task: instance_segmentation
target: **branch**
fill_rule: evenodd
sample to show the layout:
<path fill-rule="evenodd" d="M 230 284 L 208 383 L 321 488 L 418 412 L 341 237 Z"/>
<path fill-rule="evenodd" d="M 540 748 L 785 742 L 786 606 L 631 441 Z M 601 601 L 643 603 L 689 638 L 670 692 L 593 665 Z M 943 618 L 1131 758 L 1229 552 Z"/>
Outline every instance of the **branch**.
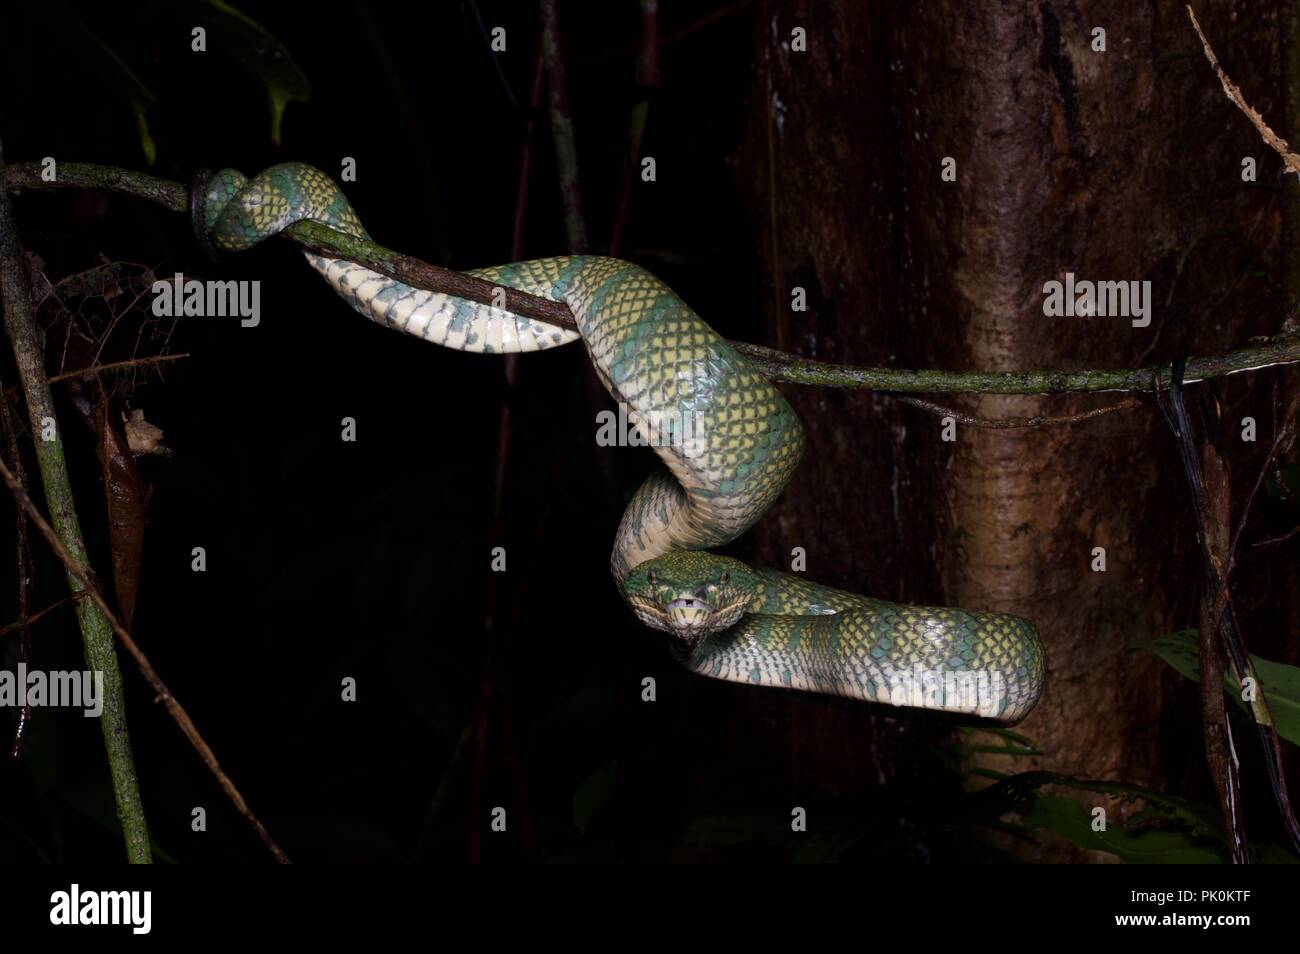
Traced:
<path fill-rule="evenodd" d="M 1150 392 L 1170 385 L 1170 370 L 1166 364 L 1136 368 L 1067 370 L 1051 369 L 1005 372 L 954 372 L 935 370 L 902 370 L 830 364 L 735 340 L 730 344 L 773 381 L 852 389 L 916 393 L 1045 394 L 1114 391 Z M 491 305 L 498 288 L 489 282 L 430 264 L 367 240 L 344 234 L 317 222 L 300 221 L 281 233 L 315 254 L 347 259 L 412 286 Z M 117 168 L 77 163 L 60 164 L 58 178 L 50 183 L 41 178 L 39 164 L 0 165 L 0 181 L 8 191 L 26 188 L 100 188 L 154 201 L 173 211 L 189 211 L 185 185 Z M 1300 332 L 1293 331 L 1252 346 L 1222 354 L 1193 357 L 1186 362 L 1185 384 L 1275 366 L 1300 363 Z M 577 329 L 572 314 L 566 305 L 505 287 L 505 305 L 511 312 L 566 329 Z"/>
<path fill-rule="evenodd" d="M 1186 9 L 1192 24 L 1199 38 L 1208 61 L 1218 77 L 1227 96 L 1247 117 L 1256 128 L 1267 145 L 1274 149 L 1282 159 L 1288 170 L 1300 176 L 1300 157 L 1290 151 L 1287 141 L 1276 134 L 1265 122 L 1260 114 L 1248 104 L 1240 90 L 1230 79 L 1221 66 L 1208 40 L 1201 29 L 1192 7 L 1188 5 Z"/>
<path fill-rule="evenodd" d="M 631 112 L 627 154 L 625 158 L 621 188 L 609 242 L 608 255 L 618 257 L 638 180 L 652 93 L 660 87 L 658 0 L 640 0 L 639 52 L 637 58 L 637 74 L 638 98 Z"/>
<path fill-rule="evenodd" d="M 1073 423 L 1140 406 L 1142 402 L 1135 398 L 1127 398 L 1114 404 L 1092 409 L 1072 415 L 1051 417 L 1044 416 L 990 419 L 969 415 L 961 411 L 918 398 L 897 394 L 898 400 L 940 416 L 948 416 L 959 422 L 972 426 L 991 429 L 1012 429 Z"/>
<path fill-rule="evenodd" d="M 1215 468 L 1210 486 L 1193 443 L 1193 429 L 1183 401 L 1180 370 L 1175 364 L 1170 391 L 1157 394 L 1158 404 L 1178 447 L 1188 486 L 1205 578 L 1201 618 L 1200 660 L 1206 753 L 1223 812 L 1235 860 L 1244 860 L 1245 844 L 1240 815 L 1240 792 L 1237 763 L 1229 726 L 1219 695 L 1224 661 L 1230 661 L 1238 687 L 1245 687 L 1248 676 L 1256 687 L 1262 686 L 1235 615 L 1230 588 L 1231 556 L 1241 530 L 1229 537 L 1227 477 L 1208 437 L 1204 439 L 1206 455 Z M 1277 808 L 1293 850 L 1300 851 L 1300 828 L 1290 799 L 1279 740 L 1269 703 L 1262 690 L 1247 701 L 1261 745 Z"/>
<path fill-rule="evenodd" d="M 33 617 L 28 616 L 32 573 L 31 549 L 28 538 L 28 523 L 25 512 L 16 507 L 15 535 L 19 622 L 15 624 L 20 632 L 18 658 L 20 664 L 30 664 L 32 656 L 30 625 Z M 11 413 L 10 402 L 5 398 L 0 398 L 0 419 L 8 452 L 13 463 L 13 467 L 20 480 L 26 480 L 19 441 L 18 426 Z M 10 750 L 10 759 L 17 759 L 21 754 L 25 731 L 32 714 L 32 705 L 28 702 L 19 707 L 18 720 Z M 7 626 L 0 634 L 9 630 Z M 79 598 L 75 593 L 71 598 Z"/>
<path fill-rule="evenodd" d="M 0 297 L 3 301 L 5 328 L 13 350 L 19 380 L 25 396 L 42 486 L 57 533 L 45 523 L 43 529 L 64 553 L 69 588 L 74 594 L 87 586 L 85 573 L 89 566 L 66 463 L 50 386 L 45 378 L 43 343 L 33 314 L 30 272 L 19 240 L 9 193 L 0 191 Z M 130 742 L 121 673 L 107 619 L 99 607 L 83 600 L 78 603 L 77 614 L 88 669 L 102 674 L 104 699 L 100 722 L 109 768 L 117 816 L 121 825 L 128 860 L 135 865 L 152 863 L 150 840 Z M 52 423 L 54 439 L 40 439 Z M 0 463 L 7 475 L 12 473 Z"/>
<path fill-rule="evenodd" d="M 16 621 L 0 628 L 0 635 L 5 635 L 11 632 L 24 630 L 44 616 L 67 603 L 78 601 L 85 598 L 85 592 L 83 591 L 64 596 L 42 609 L 29 615 L 23 615 Z"/>
<path fill-rule="evenodd" d="M 563 53 L 563 43 L 556 0 L 541 0 L 541 33 L 540 40 L 547 76 L 547 92 L 552 136 L 555 148 L 565 220 L 567 240 L 572 253 L 585 252 L 589 245 L 580 185 L 573 118 L 569 105 L 568 89 Z"/>
<path fill-rule="evenodd" d="M 41 162 L 3 165 L 5 191 L 14 192 L 24 189 L 77 188 L 126 194 L 157 203 L 174 212 L 187 213 L 189 209 L 189 189 L 187 185 L 149 175 L 115 167 L 86 163 L 58 163 L 54 168 L 56 178 L 52 181 L 45 180 L 46 168 Z"/>
<path fill-rule="evenodd" d="M 99 374 L 131 367 L 154 365 L 165 362 L 183 359 L 189 357 L 189 353 L 176 353 L 178 354 L 160 355 L 142 358 L 124 360 L 89 366 L 69 372 L 51 376 L 46 380 L 50 383 L 55 383 L 67 380 L 93 377 Z"/>
<path fill-rule="evenodd" d="M 25 489 L 5 463 L 0 459 L 0 476 L 12 492 L 18 504 L 28 515 L 80 588 L 78 592 L 89 600 L 106 621 L 121 644 L 135 660 L 142 674 L 187 737 L 238 811 L 244 816 L 279 862 L 288 863 L 287 857 L 249 807 L 229 776 L 222 770 L 215 756 L 186 711 L 155 670 L 147 657 L 111 610 L 96 586 L 90 581 L 84 568 L 75 558 L 32 501 Z"/>
<path fill-rule="evenodd" d="M 801 384 L 898 392 L 931 393 L 1043 394 L 1116 391 L 1153 392 L 1158 384 L 1167 388 L 1170 380 L 1169 365 L 1156 365 L 1133 369 L 1037 370 L 1005 372 L 953 372 L 934 370 L 904 370 L 838 365 L 795 356 L 754 344 L 732 341 L 732 345 L 766 375 L 774 380 Z M 1266 341 L 1259 345 L 1222 354 L 1196 357 L 1187 360 L 1186 384 L 1256 369 L 1300 362 L 1300 333 L 1292 332 Z"/>

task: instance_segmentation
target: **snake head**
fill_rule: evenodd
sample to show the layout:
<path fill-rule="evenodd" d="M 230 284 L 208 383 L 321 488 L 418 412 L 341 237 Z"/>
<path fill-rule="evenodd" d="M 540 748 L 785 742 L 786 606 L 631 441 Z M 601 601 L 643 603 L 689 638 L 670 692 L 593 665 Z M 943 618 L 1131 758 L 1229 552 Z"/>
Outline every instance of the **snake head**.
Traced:
<path fill-rule="evenodd" d="M 757 593 L 758 581 L 753 571 L 741 561 L 705 552 L 678 551 L 641 563 L 630 572 L 623 584 L 624 597 L 641 621 L 649 627 L 668 633 L 682 650 L 690 651 L 705 637 L 733 626 L 746 611 Z"/>

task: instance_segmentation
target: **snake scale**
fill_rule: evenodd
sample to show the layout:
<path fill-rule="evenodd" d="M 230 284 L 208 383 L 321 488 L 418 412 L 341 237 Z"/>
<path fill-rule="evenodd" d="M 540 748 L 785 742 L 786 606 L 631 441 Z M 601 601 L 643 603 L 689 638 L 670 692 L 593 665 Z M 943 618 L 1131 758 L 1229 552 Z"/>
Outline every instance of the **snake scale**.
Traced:
<path fill-rule="evenodd" d="M 640 486 L 620 520 L 610 566 L 627 604 L 644 624 L 667 633 L 674 657 L 698 674 L 734 682 L 810 691 L 897 706 L 962 713 L 1008 724 L 1021 720 L 1038 701 L 1044 680 L 1044 655 L 1033 626 L 1024 619 L 1000 613 L 895 604 L 829 588 L 791 574 L 756 568 L 706 550 L 729 543 L 753 525 L 785 489 L 805 449 L 801 422 L 779 391 L 656 277 L 630 262 L 595 256 L 553 257 L 472 271 L 475 277 L 569 305 L 579 330 L 562 329 L 491 306 L 409 286 L 352 262 L 306 253 L 309 263 L 352 308 L 378 323 L 447 347 L 483 354 L 543 351 L 581 338 L 604 386 L 644 434 L 668 436 L 651 442 L 665 466 Z M 231 169 L 216 172 L 197 193 L 197 215 L 210 245 L 225 252 L 247 248 L 302 219 L 317 220 L 349 234 L 368 237 L 345 197 L 325 172 L 291 161 L 266 170 L 251 180 Z"/>

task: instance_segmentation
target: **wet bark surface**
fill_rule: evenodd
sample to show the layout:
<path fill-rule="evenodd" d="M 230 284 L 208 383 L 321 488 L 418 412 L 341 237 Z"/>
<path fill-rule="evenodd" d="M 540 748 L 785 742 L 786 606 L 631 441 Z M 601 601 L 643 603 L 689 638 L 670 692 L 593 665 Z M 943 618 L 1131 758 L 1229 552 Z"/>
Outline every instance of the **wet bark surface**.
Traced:
<path fill-rule="evenodd" d="M 751 123 L 742 154 L 756 237 L 768 282 L 770 343 L 825 360 L 863 364 L 997 370 L 1122 366 L 1217 350 L 1277 328 L 1283 310 L 1280 290 L 1259 274 L 1279 261 L 1280 165 L 1223 97 L 1180 8 L 1118 3 L 996 6 L 938 2 L 903 8 L 776 1 L 757 7 Z M 1195 622 L 1196 554 L 1186 498 L 1164 426 L 1152 405 L 1074 424 L 1006 431 L 956 424 L 955 440 L 945 442 L 941 418 L 880 395 L 789 389 L 809 433 L 809 454 L 789 494 L 761 531 L 762 556 L 788 566 L 790 546 L 806 546 L 810 578 L 886 598 L 1013 612 L 1037 623 L 1048 653 L 1048 690 L 1022 729 L 1043 749 L 1041 759 L 991 762 L 1004 771 L 1035 767 L 1161 786 L 1188 774 L 1161 714 L 1169 682 L 1152 656 L 1128 648 Z M 831 778 L 848 787 L 893 775 L 933 730 L 844 712 L 803 699 L 784 703 L 806 781 Z M 1223 37 L 1220 59 L 1266 115 L 1280 102 L 1279 27 L 1271 18 L 1216 5 L 1202 17 L 1209 35 Z M 1153 316 L 1148 328 L 1121 317 L 1046 318 L 1043 285 L 1068 273 L 1095 281 L 1150 281 Z M 1114 401 L 1117 397 L 962 397 L 946 403 L 981 417 L 1065 415 Z M 1269 410 L 1270 389 L 1237 387 L 1224 396 Z M 1242 158 L 1255 157 L 1262 185 L 1241 182 Z M 807 52 L 790 50 L 791 30 L 808 29 Z M 790 308 L 795 286 L 807 290 L 808 312 Z M 1105 52 L 1092 49 L 1098 25 L 1106 30 Z M 1105 548 L 1105 572 L 1094 571 L 1095 548 Z M 948 157 L 955 161 L 955 182 L 940 175 Z M 1242 475 L 1258 451 L 1241 447 Z M 751 706 L 783 705 L 756 696 Z"/>

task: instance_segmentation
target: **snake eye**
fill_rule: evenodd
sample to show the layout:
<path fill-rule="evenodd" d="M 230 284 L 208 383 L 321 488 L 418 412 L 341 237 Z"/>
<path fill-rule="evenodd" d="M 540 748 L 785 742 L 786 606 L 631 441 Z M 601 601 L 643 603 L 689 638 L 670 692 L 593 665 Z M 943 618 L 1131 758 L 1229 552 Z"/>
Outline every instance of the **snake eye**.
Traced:
<path fill-rule="evenodd" d="M 719 579 L 721 584 L 725 584 L 729 581 L 730 577 L 730 571 L 724 571 L 721 575 Z"/>
<path fill-rule="evenodd" d="M 657 579 L 655 571 L 651 570 L 647 573 L 647 580 L 650 585 L 654 585 L 657 583 Z"/>

